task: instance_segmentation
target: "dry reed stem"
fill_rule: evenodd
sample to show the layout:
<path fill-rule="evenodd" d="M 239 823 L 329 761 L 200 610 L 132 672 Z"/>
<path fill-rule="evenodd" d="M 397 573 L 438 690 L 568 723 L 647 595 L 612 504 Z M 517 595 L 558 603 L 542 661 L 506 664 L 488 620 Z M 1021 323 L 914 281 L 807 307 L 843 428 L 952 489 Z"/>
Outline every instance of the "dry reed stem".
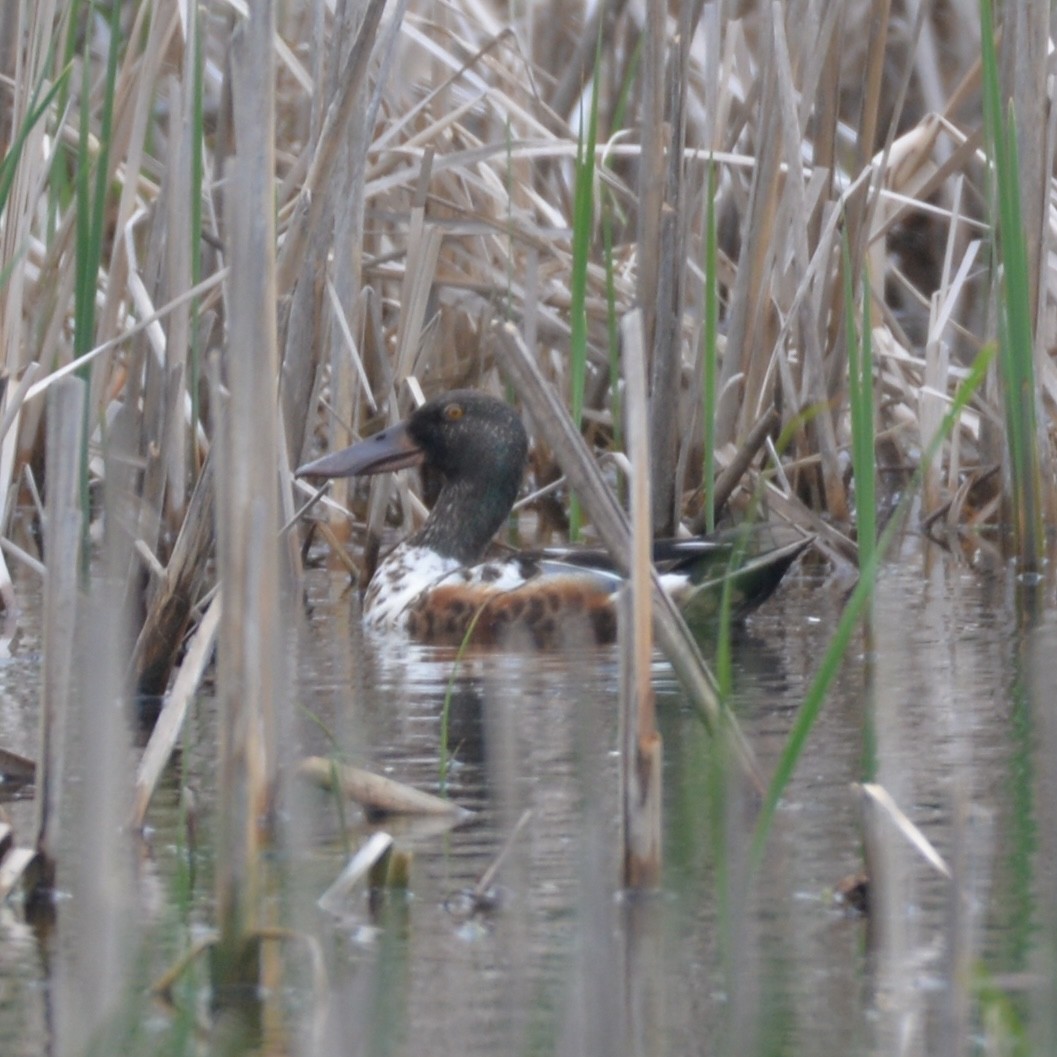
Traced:
<path fill-rule="evenodd" d="M 472 813 L 453 802 L 423 791 L 392 779 L 348 764 L 342 764 L 323 757 L 308 757 L 300 762 L 297 769 L 300 776 L 327 790 L 336 788 L 345 796 L 373 813 L 452 817 L 459 819 L 468 818 Z"/>
<path fill-rule="evenodd" d="M 534 5 L 522 19 L 501 20 L 483 5 L 456 0 L 443 19 L 419 1 L 385 7 L 378 1 L 338 12 L 291 3 L 271 43 L 277 120 L 272 184 L 282 240 L 278 278 L 285 460 L 296 463 L 316 441 L 318 394 L 330 398 L 327 447 L 347 443 L 379 404 L 395 416 L 408 405 L 387 403 L 393 389 L 414 376 L 428 393 L 461 384 L 498 385 L 488 328 L 496 317 L 519 321 L 546 377 L 566 393 L 573 162 L 598 21 L 603 35 L 597 176 L 616 204 L 613 265 L 616 318 L 636 304 L 669 320 L 650 349 L 655 456 L 678 472 L 653 473 L 660 508 L 675 510 L 703 481 L 699 414 L 701 273 L 706 165 L 716 158 L 721 244 L 723 354 L 719 439 L 740 446 L 752 425 L 773 404 L 791 431 L 784 510 L 850 526 L 853 515 L 842 479 L 849 434 L 837 264 L 842 216 L 860 217 L 875 311 L 880 431 L 897 460 L 911 466 L 993 319 L 974 244 L 983 232 L 976 6 L 799 2 L 740 10 L 698 3 L 647 21 L 629 4 L 591 11 Z M 143 467 L 138 536 L 164 565 L 210 438 L 203 420 L 191 422 L 190 344 L 231 334 L 226 304 L 209 300 L 227 275 L 217 217 L 231 128 L 222 93 L 230 39 L 226 17 L 200 12 L 205 120 L 201 144 L 191 143 L 195 24 L 172 8 L 131 3 L 117 71 L 103 262 L 97 278 L 92 380 L 91 429 L 119 409 L 137 425 L 134 457 Z M 0 485 L 20 481 L 23 465 L 41 445 L 42 392 L 70 368 L 77 204 L 67 191 L 80 135 L 80 73 L 75 67 L 68 88 L 24 139 L 0 226 L 0 355 L 17 388 L 34 361 L 48 373 L 29 387 L 0 460 Z M 12 143 L 38 85 L 46 89 L 61 70 L 49 45 L 64 34 L 73 6 L 46 1 L 7 13 L 17 31 L 2 53 L 10 85 L 0 136 Z M 967 413 L 928 482 L 927 510 L 941 509 L 998 459 L 993 396 Z M 1011 11 L 1002 46 L 1019 120 L 1037 131 L 1045 8 L 1035 0 Z M 596 232 L 588 274 L 588 420 L 603 447 L 610 427 L 607 276 Z M 1052 288 L 1049 157 L 1055 140 L 1048 125 L 1044 136 L 1021 136 L 1035 290 Z M 1057 344 L 1057 314 L 1039 297 L 1035 335 L 1043 430 L 1057 414 L 1057 371 L 1043 351 Z M 109 29 L 101 28 L 90 52 L 89 161 L 100 158 L 101 82 Z M 196 145 L 203 152 L 202 231 L 193 231 L 188 155 Z M 640 36 L 647 50 L 618 127 L 616 103 Z M 0 537 L 11 534 L 12 505 L 0 507 Z M 307 64 L 296 41 L 314 41 Z M 192 259 L 202 280 L 190 291 Z"/>
<path fill-rule="evenodd" d="M 384 870 L 388 863 L 393 847 L 393 839 L 388 833 L 377 831 L 368 837 L 366 841 L 350 859 L 341 873 L 318 899 L 317 903 L 320 908 L 331 913 L 337 913 L 342 909 L 342 905 L 353 888 L 363 880 L 377 871 Z"/>
<path fill-rule="evenodd" d="M 65 379 L 54 391 L 49 401 L 48 460 L 50 470 L 45 529 L 45 553 L 48 569 L 44 592 L 43 629 L 43 660 L 41 686 L 40 741 L 37 759 L 35 814 L 36 845 L 45 862 L 44 887 L 50 887 L 54 877 L 60 819 L 61 785 L 66 746 L 67 714 L 71 700 L 82 530 L 79 481 L 79 459 L 84 408 L 84 383 L 78 379 Z"/>
<path fill-rule="evenodd" d="M 651 511 L 651 458 L 644 344 L 644 317 L 636 310 L 621 320 L 623 364 L 626 382 L 626 428 L 631 466 L 630 511 L 630 577 L 620 600 L 621 674 L 621 713 L 623 721 L 622 770 L 624 834 L 624 885 L 636 888 L 650 888 L 660 884 L 662 825 L 662 742 L 656 728 L 654 695 L 651 682 L 652 630 L 652 607 L 646 603 L 651 591 L 652 552 Z"/>
<path fill-rule="evenodd" d="M 932 868 L 947 880 L 951 879 L 951 869 L 934 846 L 898 805 L 889 792 L 882 786 L 875 783 L 862 783 L 859 788 L 863 801 L 870 801 L 870 808 L 864 806 L 864 810 L 877 810 Z"/>
<path fill-rule="evenodd" d="M 224 597 L 218 638 L 218 693 L 221 714 L 218 792 L 220 805 L 216 891 L 221 940 L 214 966 L 214 985 L 219 988 L 257 983 L 249 936 L 261 921 L 261 831 L 270 811 L 277 777 L 277 715 L 286 705 L 280 616 L 277 474 L 279 432 L 276 427 L 278 360 L 275 314 L 260 307 L 275 305 L 275 242 L 272 181 L 275 141 L 273 7 L 264 2 L 235 30 L 230 54 L 233 150 L 228 160 L 224 204 L 226 249 L 231 268 L 227 308 L 230 342 L 227 364 L 230 396 L 222 412 L 221 461 L 217 469 L 218 569 Z"/>
<path fill-rule="evenodd" d="M 632 634 L 634 683 L 631 689 L 637 715 L 636 738 L 643 743 L 656 735 L 652 693 L 650 682 L 650 660 L 652 653 L 652 625 L 646 600 L 649 596 L 652 559 L 650 445 L 644 338 L 644 318 L 640 312 L 633 311 L 621 321 L 622 356 L 627 387 L 625 411 L 631 473 L 629 516 L 631 531 L 631 547 L 629 583 L 635 615 L 631 626 Z"/>
<path fill-rule="evenodd" d="M 127 458 L 132 435 L 127 419 L 114 419 L 103 452 L 102 536 L 91 578 L 81 576 L 77 623 L 79 668 L 70 703 L 70 719 L 80 772 L 76 801 L 67 812 L 74 842 L 71 856 L 76 897 L 72 904 L 69 924 L 75 950 L 92 952 L 91 958 L 70 956 L 69 973 L 73 985 L 59 1006 L 58 1038 L 69 1040 L 101 1036 L 122 1007 L 138 935 L 139 919 L 128 912 L 135 890 L 128 829 L 115 823 L 127 813 L 132 786 L 131 740 L 127 713 L 115 704 L 122 702 L 130 637 L 127 583 L 124 579 L 135 521 L 129 514 L 134 505 L 136 468 Z M 83 442 L 79 436 L 73 451 L 79 451 Z"/>

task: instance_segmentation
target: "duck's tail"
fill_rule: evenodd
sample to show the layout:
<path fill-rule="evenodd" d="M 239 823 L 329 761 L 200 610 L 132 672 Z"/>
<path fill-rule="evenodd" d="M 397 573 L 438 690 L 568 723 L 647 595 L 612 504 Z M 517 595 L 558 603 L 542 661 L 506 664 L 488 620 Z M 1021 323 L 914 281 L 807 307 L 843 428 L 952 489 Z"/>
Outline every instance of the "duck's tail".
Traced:
<path fill-rule="evenodd" d="M 697 555 L 687 554 L 670 569 L 669 575 L 680 574 L 686 578 L 682 589 L 672 588 L 672 593 L 691 621 L 713 618 L 719 612 L 724 584 L 729 580 L 731 584 L 732 600 L 731 612 L 734 619 L 740 619 L 772 595 L 791 566 L 813 542 L 814 536 L 798 537 L 782 544 L 760 547 L 739 539 L 739 530 L 734 530 L 718 538 L 713 537 L 700 541 L 703 545 Z M 682 541 L 689 551 L 698 540 Z"/>

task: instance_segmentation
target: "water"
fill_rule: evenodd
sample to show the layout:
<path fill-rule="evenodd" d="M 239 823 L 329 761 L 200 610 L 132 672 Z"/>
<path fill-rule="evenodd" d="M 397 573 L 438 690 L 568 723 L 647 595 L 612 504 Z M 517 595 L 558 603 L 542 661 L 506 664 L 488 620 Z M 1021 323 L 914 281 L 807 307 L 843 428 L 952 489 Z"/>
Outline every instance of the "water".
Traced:
<path fill-rule="evenodd" d="M 314 938 L 326 968 L 326 989 L 314 990 L 302 946 L 286 943 L 278 985 L 265 998 L 265 1051 L 298 1053 L 485 1054 L 761 1053 L 797 1055 L 988 1052 L 986 1027 L 1002 1010 L 1040 1039 L 1053 1039 L 1048 1021 L 1055 851 L 1046 820 L 1054 802 L 1052 690 L 1057 653 L 1050 600 L 1030 622 L 1010 576 L 975 571 L 931 549 L 906 554 L 881 580 L 871 640 L 856 636 L 778 810 L 756 887 L 744 881 L 754 808 L 717 764 L 710 740 L 661 659 L 653 669 L 665 763 L 665 881 L 661 895 L 635 900 L 620 893 L 617 654 L 610 649 L 567 657 L 512 653 L 478 656 L 453 668 L 453 654 L 410 647 L 381 650 L 361 638 L 350 598 L 325 572 L 311 573 L 296 702 L 283 735 L 285 766 L 338 745 L 350 760 L 435 792 L 444 770 L 448 795 L 477 814 L 454 831 L 423 820 L 389 822 L 398 849 L 413 854 L 409 890 L 372 899 L 358 890 L 336 914 L 320 910 L 315 901 L 372 829 L 350 808 L 344 831 L 332 798 L 289 779 L 268 881 L 274 918 Z M 181 1036 L 189 1022 L 149 998 L 144 987 L 211 923 L 214 714 L 206 698 L 189 721 L 181 760 L 152 805 L 150 839 L 137 847 L 133 909 L 134 982 L 125 989 L 126 1052 L 217 1052 L 208 1034 Z M 800 570 L 736 637 L 736 712 L 765 775 L 771 775 L 838 618 L 848 587 L 812 567 Z M 0 917 L 0 1054 L 55 1053 L 66 960 L 80 957 L 67 924 L 76 895 L 77 833 L 68 833 L 56 931 L 36 934 L 11 906 Z M 876 866 L 890 893 L 869 924 L 833 899 L 835 884 L 864 866 L 860 780 L 872 700 L 879 782 L 959 874 L 958 892 L 883 819 L 874 826 Z M 17 634 L 0 664 L 0 746 L 34 754 L 39 650 L 31 584 Z M 470 895 L 525 812 L 530 813 L 480 905 Z M 180 790 L 191 791 L 199 841 L 189 856 Z M 201 969 L 180 998 L 196 1017 L 206 1012 Z M 31 835 L 31 808 L 8 804 L 18 836 Z M 981 981 L 1002 997 L 981 1001 Z M 448 753 L 439 752 L 446 721 Z"/>

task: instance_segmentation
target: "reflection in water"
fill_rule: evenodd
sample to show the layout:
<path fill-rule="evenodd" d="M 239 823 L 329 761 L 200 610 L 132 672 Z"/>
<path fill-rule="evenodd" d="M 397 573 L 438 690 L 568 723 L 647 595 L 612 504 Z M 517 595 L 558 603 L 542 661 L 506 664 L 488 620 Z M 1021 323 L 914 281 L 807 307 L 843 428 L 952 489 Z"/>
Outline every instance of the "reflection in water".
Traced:
<path fill-rule="evenodd" d="M 353 896 L 333 915 L 315 903 L 373 827 L 323 793 L 290 784 L 274 875 L 279 918 L 320 943 L 328 978 L 323 995 L 312 991 L 308 961 L 296 952 L 286 956 L 286 986 L 275 995 L 292 1030 L 285 1048 L 305 1054 L 502 1054 L 770 1053 L 822 1057 L 852 1053 L 936 1052 L 976 1031 L 981 1007 L 966 966 L 1041 978 L 1038 926 L 1053 940 L 1057 850 L 1038 828 L 1036 798 L 1056 783 L 1051 669 L 1057 654 L 1052 609 L 1017 629 L 1015 592 L 1001 574 L 969 572 L 930 550 L 924 567 L 910 560 L 884 573 L 869 639 L 857 636 L 782 801 L 757 885 L 744 878 L 754 808 L 728 788 L 721 759 L 660 657 L 653 672 L 665 761 L 665 887 L 658 896 L 632 899 L 618 893 L 620 813 L 615 649 L 583 650 L 557 656 L 514 651 L 455 659 L 454 651 L 363 640 L 353 602 L 321 572 L 312 578 L 298 701 L 283 738 L 288 768 L 304 754 L 333 753 L 432 792 L 443 792 L 476 814 L 454 830 L 417 820 L 391 820 L 385 828 L 411 858 L 409 890 Z M 772 770 L 838 617 L 846 588 L 799 574 L 735 636 L 736 711 L 766 775 Z M 143 979 L 155 974 L 211 920 L 211 856 L 205 836 L 187 901 L 175 894 L 187 878 L 180 789 L 192 789 L 203 835 L 211 828 L 215 724 L 207 702 L 189 725 L 181 764 L 152 809 L 150 856 L 139 869 L 140 898 L 153 935 Z M 952 887 L 883 822 L 878 825 L 880 912 L 871 930 L 831 901 L 832 886 L 864 863 L 856 782 L 862 778 L 868 718 L 876 734 L 877 779 L 956 871 Z M 47 953 L 9 909 L 0 921 L 0 1053 L 45 1053 L 49 1032 Z M 0 745 L 32 753 L 35 733 L 35 651 L 31 629 L 0 664 Z M 172 1039 L 175 1021 L 136 992 L 142 1053 Z M 1027 1005 L 1032 1024 L 1048 1024 L 1057 1003 Z M 487 873 L 526 814 L 493 878 Z"/>

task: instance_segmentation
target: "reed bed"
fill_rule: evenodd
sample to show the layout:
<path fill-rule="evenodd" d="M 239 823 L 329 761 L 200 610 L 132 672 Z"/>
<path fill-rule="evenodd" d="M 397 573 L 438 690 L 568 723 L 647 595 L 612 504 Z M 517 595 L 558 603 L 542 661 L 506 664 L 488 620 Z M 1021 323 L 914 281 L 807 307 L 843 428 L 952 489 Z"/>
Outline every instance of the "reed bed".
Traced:
<path fill-rule="evenodd" d="M 783 13 L 703 7 L 694 26 L 619 10 L 589 20 L 595 48 L 584 47 L 574 10 L 550 20 L 531 4 L 523 22 L 509 24 L 482 7 L 433 13 L 376 4 L 313 15 L 311 7 L 286 6 L 275 43 L 277 325 L 281 365 L 275 414 L 288 466 L 407 408 L 417 391 L 502 381 L 493 324 L 513 320 L 594 444 L 606 449 L 622 429 L 611 411 L 620 388 L 612 322 L 641 304 L 651 356 L 652 441 L 656 532 L 692 518 L 754 421 L 777 405 L 785 448 L 752 469 L 743 497 L 761 471 L 787 518 L 816 529 L 825 517 L 824 550 L 849 556 L 859 517 L 847 470 L 852 443 L 849 385 L 846 299 L 870 292 L 880 484 L 912 471 L 969 364 L 1005 318 L 991 292 L 1009 269 L 987 254 L 992 183 L 981 138 L 979 20 L 971 6 L 951 4 L 927 17 L 895 7 L 887 18 L 866 19 L 870 5 L 801 5 Z M 42 395 L 60 370 L 91 377 L 88 456 L 106 442 L 105 422 L 120 409 L 138 420 L 140 546 L 164 565 L 212 439 L 203 358 L 226 345 L 232 287 L 221 198 L 232 149 L 229 43 L 239 16 L 222 7 L 186 24 L 179 12 L 127 4 L 119 17 L 43 5 L 31 15 L 4 109 L 3 348 L 11 389 L 32 369 L 35 379 L 9 408 L 7 480 L 21 484 L 27 464 L 40 472 Z M 1032 374 L 993 376 L 933 465 L 925 515 L 941 510 L 953 534 L 1011 525 L 1004 502 L 1019 481 L 1020 421 L 1029 409 L 1028 448 L 1043 461 L 1054 386 L 1041 254 L 1009 283 L 1037 316 L 1028 335 L 1003 340 L 1033 347 Z M 1041 510 L 1053 504 L 1048 474 L 1024 482 Z M 535 479 L 546 483 L 556 468 L 541 449 Z M 4 533 L 18 543 L 17 513 L 8 503 Z M 709 339 L 709 298 L 716 298 L 718 335 Z M 1045 201 L 1046 178 L 1020 198 Z M 846 74 L 871 60 L 867 84 Z M 716 378 L 708 367 L 710 344 L 719 345 Z M 841 238 L 849 239 L 848 275 L 841 267 Z M 719 235 L 711 264 L 710 223 Z"/>
<path fill-rule="evenodd" d="M 486 4 L 479 0 L 185 5 L 43 1 L 0 11 L 0 590 L 12 607 L 10 562 L 48 576 L 49 619 L 61 626 L 58 576 L 72 559 L 41 551 L 39 496 L 70 485 L 45 439 L 69 374 L 84 380 L 77 460 L 83 596 L 101 590 L 87 571 L 99 558 L 100 519 L 125 542 L 107 546 L 107 592 L 119 621 L 123 693 L 165 693 L 187 637 L 211 614 L 178 688 L 181 708 L 217 634 L 227 747 L 223 772 L 232 808 L 218 898 L 225 931 L 258 927 L 235 891 L 255 867 L 258 828 L 271 811 L 288 669 L 281 616 L 295 612 L 303 554 L 320 537 L 335 556 L 346 543 L 368 573 L 393 506 L 387 489 L 336 485 L 314 520 L 294 516 L 310 494 L 291 479 L 292 467 L 403 416 L 421 394 L 478 385 L 545 408 L 523 379 L 526 370 L 552 388 L 595 455 L 627 448 L 619 340 L 622 322 L 640 311 L 648 395 L 651 531 L 701 530 L 758 508 L 816 536 L 819 553 L 838 567 L 875 572 L 886 518 L 909 486 L 912 523 L 969 559 L 988 549 L 1037 574 L 1057 513 L 1052 437 L 1057 434 L 1057 313 L 1053 312 L 1053 131 L 1045 105 L 1049 11 L 1039 0 L 1004 6 L 1001 27 L 987 4 L 797 0 L 784 4 Z M 569 503 L 536 502 L 517 535 L 607 532 Z M 529 491 L 563 479 L 559 426 L 537 421 Z M 63 659 L 49 657 L 48 693 L 71 697 Z M 396 504 L 405 525 L 421 516 L 417 498 L 401 485 Z M 682 669 L 714 710 L 713 690 L 689 658 Z M 141 820 L 150 794 L 130 785 L 128 800 Z M 752 754 L 734 733 L 735 754 L 751 772 Z M 678 644 L 680 629 L 660 623 L 659 639 Z"/>
<path fill-rule="evenodd" d="M 317 444 L 314 394 L 326 386 L 330 445 L 358 428 L 393 396 L 406 408 L 408 377 L 432 389 L 488 381 L 496 366 L 490 323 L 512 318 L 599 444 L 612 434 L 608 315 L 645 304 L 650 348 L 657 348 L 655 310 L 635 262 L 659 252 L 659 214 L 678 229 L 677 297 L 668 309 L 679 354 L 665 374 L 666 424 L 679 443 L 653 477 L 672 494 L 654 520 L 661 530 L 694 509 L 703 489 L 701 406 L 707 217 L 714 207 L 722 236 L 717 279 L 725 328 L 714 420 L 717 457 L 776 401 L 795 430 L 783 458 L 791 498 L 850 527 L 855 520 L 841 455 L 850 445 L 839 235 L 843 224 L 855 239 L 850 279 L 855 297 L 865 274 L 876 305 L 880 432 L 893 462 L 911 466 L 926 436 L 921 404 L 948 396 L 988 333 L 988 272 L 979 256 L 987 203 L 979 118 L 962 83 L 978 70 L 972 50 L 929 69 L 933 101 L 899 83 L 923 84 L 924 52 L 904 37 L 925 25 L 873 23 L 893 70 L 868 98 L 853 99 L 833 55 L 864 13 L 851 3 L 832 8 L 816 29 L 792 41 L 772 10 L 726 22 L 710 6 L 669 72 L 687 98 L 680 113 L 649 126 L 669 138 L 645 156 L 635 141 L 639 108 L 654 105 L 645 48 L 640 72 L 634 16 L 608 17 L 599 23 L 598 93 L 591 93 L 593 53 L 582 54 L 575 94 L 533 55 L 549 35 L 533 17 L 514 29 L 475 10 L 432 21 L 413 10 L 394 12 L 346 59 L 354 27 L 286 8 L 276 77 L 278 298 L 286 450 L 293 461 Z M 95 431 L 104 412 L 138 399 L 145 473 L 161 478 L 148 498 L 155 523 L 177 530 L 208 439 L 201 355 L 224 342 L 221 180 L 230 134 L 227 57 L 234 18 L 208 12 L 201 27 L 134 5 L 99 31 L 88 52 L 104 80 L 84 75 L 79 110 L 50 89 L 68 61 L 79 70 L 83 54 L 53 55 L 45 8 L 7 113 L 10 185 L 5 203 L 5 367 L 15 380 L 35 361 L 52 372 L 81 353 L 90 354 Z M 986 465 L 980 435 L 1006 417 L 981 396 L 977 415 L 960 424 L 957 463 L 944 458 L 940 473 L 951 487 Z M 23 460 L 39 441 L 35 408 L 51 374 L 32 387 L 17 447 Z M 614 208 L 612 257 L 603 261 L 592 186 Z M 924 333 L 951 365 L 925 385 Z M 946 39 L 979 39 L 975 12 L 959 12 L 965 23 Z M 93 276 L 94 297 L 63 298 L 79 284 L 77 269 Z M 69 171 L 97 189 L 88 199 L 70 193 Z M 373 119 L 358 156 L 348 127 Z M 677 25 L 645 37 L 664 50 Z M 583 363 L 568 354 L 585 327 Z M 717 171 L 716 202 L 706 201 L 712 166 Z M 881 113 L 881 99 L 903 101 L 899 112 Z"/>

